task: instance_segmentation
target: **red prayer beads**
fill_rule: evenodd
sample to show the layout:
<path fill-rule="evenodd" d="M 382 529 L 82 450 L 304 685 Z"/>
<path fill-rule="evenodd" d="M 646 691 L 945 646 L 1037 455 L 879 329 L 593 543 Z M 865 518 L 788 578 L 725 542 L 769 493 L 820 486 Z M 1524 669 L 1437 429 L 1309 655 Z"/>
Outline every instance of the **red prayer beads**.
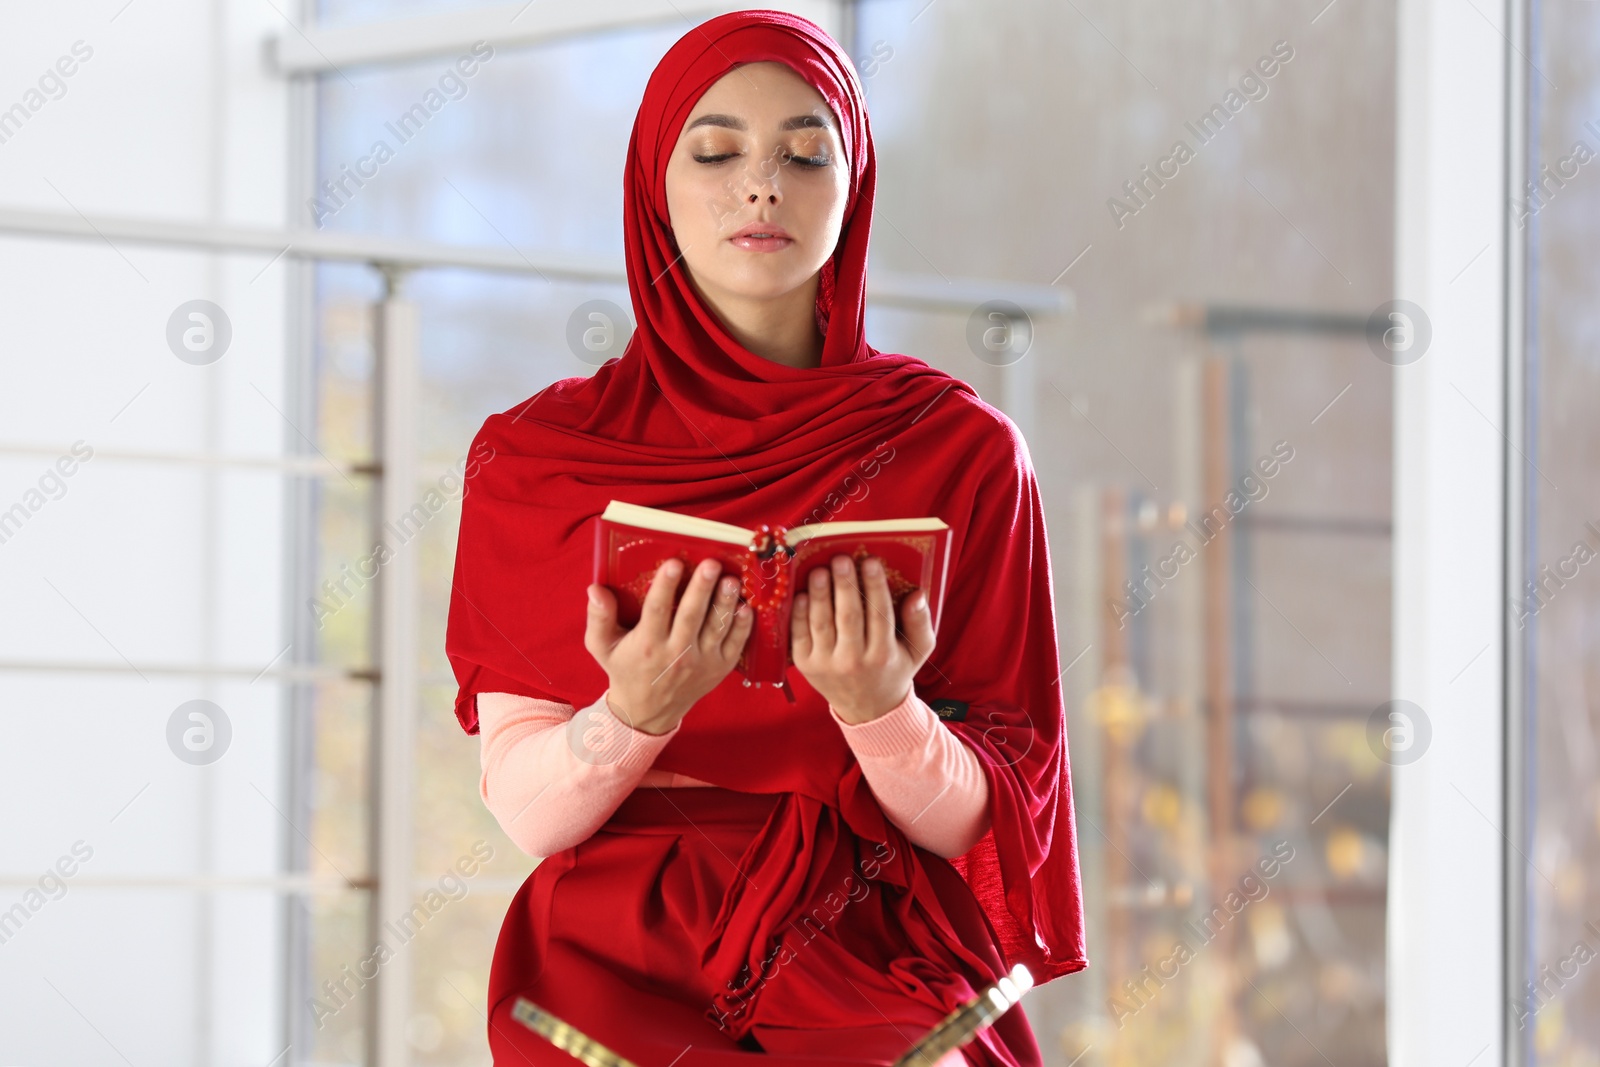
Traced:
<path fill-rule="evenodd" d="M 753 610 L 762 610 L 783 602 L 789 586 L 790 576 L 788 568 L 779 564 L 766 596 L 758 596 L 754 576 L 755 566 L 747 567 L 744 575 L 742 594 Z M 753 556 L 758 560 L 774 557 L 779 550 L 789 556 L 793 554 L 786 543 L 784 526 L 774 527 L 764 523 L 756 528 L 756 533 L 748 547 Z"/>
<path fill-rule="evenodd" d="M 742 596 L 754 611 L 765 610 L 783 602 L 790 584 L 790 571 L 784 564 L 793 554 L 786 541 L 784 526 L 775 527 L 764 523 L 756 528 L 755 534 L 748 546 L 753 562 L 745 562 L 742 578 Z M 779 551 L 785 553 L 785 559 L 777 562 L 776 574 L 769 585 L 765 596 L 758 596 L 756 574 L 764 560 L 774 558 Z M 746 678 L 743 686 L 750 687 L 752 683 Z"/>

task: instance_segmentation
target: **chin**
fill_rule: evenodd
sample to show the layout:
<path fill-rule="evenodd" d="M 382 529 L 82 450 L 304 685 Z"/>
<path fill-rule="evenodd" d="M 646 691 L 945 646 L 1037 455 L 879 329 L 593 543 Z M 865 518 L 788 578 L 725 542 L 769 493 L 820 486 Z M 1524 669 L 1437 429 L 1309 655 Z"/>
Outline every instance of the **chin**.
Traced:
<path fill-rule="evenodd" d="M 802 286 L 816 272 L 800 273 L 791 270 L 777 271 L 762 271 L 750 270 L 725 275 L 715 279 L 715 284 L 727 295 L 744 300 L 767 300 L 779 298 Z"/>

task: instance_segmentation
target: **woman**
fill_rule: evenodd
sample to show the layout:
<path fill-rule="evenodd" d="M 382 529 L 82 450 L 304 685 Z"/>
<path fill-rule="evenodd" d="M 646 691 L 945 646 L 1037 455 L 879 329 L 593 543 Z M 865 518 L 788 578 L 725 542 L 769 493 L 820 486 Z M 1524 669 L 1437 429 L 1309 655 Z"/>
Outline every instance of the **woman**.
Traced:
<path fill-rule="evenodd" d="M 889 1064 L 957 1005 L 1020 962 L 1039 984 L 1086 966 L 1048 546 L 1031 458 L 1014 425 L 963 382 L 909 355 L 879 353 L 864 340 L 863 296 L 876 167 L 860 83 L 847 55 L 810 21 L 757 9 L 721 15 L 684 34 L 653 71 L 632 132 L 624 182 L 627 273 L 637 326 L 624 354 L 587 377 L 562 380 L 485 423 L 472 447 L 493 452 L 467 482 L 446 645 L 460 686 L 455 713 L 469 734 L 493 719 L 500 749 L 484 748 L 484 797 L 522 847 L 543 858 L 512 902 L 496 948 L 489 989 L 489 1038 L 497 1063 L 572 1063 L 509 1016 L 521 995 L 638 1064 L 761 1063 L 786 1053 L 837 1064 Z M 748 526 L 937 515 L 952 527 L 951 568 L 936 639 L 920 593 L 905 597 L 895 635 L 881 574 L 841 556 L 834 575 L 819 567 L 796 600 L 791 667 L 781 688 L 747 686 L 732 668 L 749 629 L 749 608 L 714 590 L 717 574 L 690 575 L 674 611 L 681 575 L 660 567 L 634 632 L 616 626 L 614 594 L 591 583 L 594 519 L 612 498 Z M 1023 1014 L 1014 1010 L 958 1053 L 966 1063 L 999 1067 L 1040 1064 L 1040 1050 Z M 931 753 L 938 819 L 921 820 L 907 801 L 919 786 L 886 749 Z M 572 725 L 602 737 L 603 756 Z"/>

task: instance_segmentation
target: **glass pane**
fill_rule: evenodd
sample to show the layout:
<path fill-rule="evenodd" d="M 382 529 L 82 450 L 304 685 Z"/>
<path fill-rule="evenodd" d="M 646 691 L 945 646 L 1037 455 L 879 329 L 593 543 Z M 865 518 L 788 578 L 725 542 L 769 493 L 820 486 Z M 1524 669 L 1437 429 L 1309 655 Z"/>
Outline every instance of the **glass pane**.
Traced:
<path fill-rule="evenodd" d="M 419 308 L 422 380 L 418 446 L 423 465 L 417 499 L 436 493 L 444 502 L 417 537 L 421 591 L 419 666 L 424 678 L 415 767 L 416 872 L 420 887 L 448 880 L 445 902 L 415 937 L 414 1009 L 405 1034 L 419 1063 L 488 1062 L 482 1013 L 490 959 L 509 897 L 534 864 L 505 837 L 479 796 L 478 740 L 462 734 L 452 712 L 454 689 L 443 650 L 463 473 L 473 436 L 488 414 L 509 408 L 558 378 L 589 373 L 609 354 L 575 353 L 567 341 L 569 321 L 588 300 L 607 299 L 629 316 L 627 287 L 458 271 L 422 271 L 405 278 L 403 292 Z M 463 82 L 467 90 L 402 140 L 402 117 L 449 64 L 427 61 L 389 69 L 324 80 L 321 87 L 321 178 L 335 183 L 382 141 L 395 150 L 367 181 L 308 205 L 309 223 L 333 229 L 596 257 L 622 268 L 620 175 L 634 111 L 653 63 L 682 30 L 666 27 L 496 53 Z M 383 289 L 367 268 L 331 265 L 317 269 L 320 440 L 329 454 L 365 456 L 371 453 L 373 348 L 371 308 Z M 360 563 L 373 546 L 368 485 L 329 477 L 320 486 L 318 642 L 326 663 L 365 664 L 374 603 Z M 356 758 L 354 736 L 319 735 L 319 760 L 339 764 Z M 469 878 L 449 873 L 480 850 L 491 855 Z"/>
<path fill-rule="evenodd" d="M 371 877 L 368 830 L 371 782 L 370 754 L 374 691 L 366 682 L 322 682 L 311 687 L 309 763 L 301 769 L 303 780 L 300 787 L 312 812 L 306 834 L 293 842 L 305 866 L 301 868 L 319 876 L 344 878 L 358 883 Z"/>
<path fill-rule="evenodd" d="M 534 859 L 518 849 L 504 834 L 478 793 L 481 773 L 478 738 L 464 735 L 451 712 L 456 687 L 452 683 L 424 686 L 422 703 L 427 712 L 419 724 L 417 758 L 417 877 L 430 885 L 465 865 L 475 872 L 467 879 L 474 892 L 489 882 L 519 884 L 534 867 Z M 499 924 L 497 918 L 487 934 L 491 942 Z"/>
<path fill-rule="evenodd" d="M 343 231 L 538 251 L 613 254 L 622 263 L 621 178 L 632 123 L 647 78 L 657 59 L 685 29 L 680 23 L 568 38 L 531 48 L 497 49 L 466 64 L 473 72 L 464 76 L 452 56 L 322 78 L 318 199 L 307 206 L 303 224 Z M 479 293 L 482 279 L 474 274 L 457 283 Z"/>
<path fill-rule="evenodd" d="M 866 0 L 851 47 L 867 85 L 880 165 L 874 269 L 1070 287 L 1080 307 L 1075 318 L 1038 316 L 1035 353 L 1004 370 L 967 354 L 965 308 L 930 314 L 873 307 L 867 324 L 877 348 L 915 353 L 967 380 L 1024 424 L 1050 514 L 1094 967 L 1031 993 L 1025 1006 L 1050 1064 L 1369 1062 L 1383 1053 L 1387 768 L 1365 743 L 1366 720 L 1389 691 L 1390 382 L 1360 330 L 1391 288 L 1393 79 L 1393 11 L 1342 6 L 1296 19 L 1252 10 L 1175 12 L 1152 5 L 1026 3 L 984 10 L 906 0 Z M 621 258 L 620 176 L 631 121 L 650 68 L 681 26 L 497 53 L 403 140 L 390 127 L 448 67 L 432 60 L 322 82 L 321 178 L 337 185 L 348 170 L 371 175 L 307 207 L 311 222 L 334 229 Z M 566 348 L 567 323 L 584 300 L 606 298 L 628 309 L 625 289 L 430 271 L 406 283 L 422 314 L 422 489 L 461 463 L 483 418 L 593 364 Z M 456 728 L 441 647 L 458 503 L 454 498 L 422 534 L 424 712 L 418 739 L 418 879 L 433 879 L 480 838 L 495 848 L 494 879 L 514 885 L 526 868 L 477 799 L 477 743 Z M 482 1058 L 482 1023 L 451 1002 L 480 995 L 503 905 L 483 882 L 418 935 L 430 958 L 419 965 L 408 1038 L 426 1062 Z M 323 397 L 362 421 L 370 382 L 370 274 L 341 268 L 321 271 L 324 337 L 342 337 L 343 366 L 322 366 Z M 1174 177 L 1147 179 L 1181 137 L 1195 148 Z M 364 451 L 367 422 L 354 421 L 350 445 Z M 1193 557 L 1174 566 L 1175 545 L 1186 539 Z M 437 984 L 458 967 L 458 992 Z M 1221 126 L 1197 139 L 1187 123 Z"/>
<path fill-rule="evenodd" d="M 370 980 L 379 974 L 382 956 L 377 953 L 369 926 L 370 894 L 358 892 L 298 896 L 295 906 L 299 910 L 302 950 L 307 953 L 307 988 L 297 989 L 298 976 L 291 977 L 291 990 L 301 994 L 289 1005 L 294 1039 L 293 1063 L 359 1065 L 367 1062 L 368 1021 L 375 987 Z"/>
<path fill-rule="evenodd" d="M 535 48 L 496 50 L 424 121 L 402 119 L 451 64 L 432 60 L 323 80 L 320 181 L 335 183 L 307 208 L 306 222 L 323 228 L 513 249 L 526 254 L 580 254 L 623 269 L 621 176 L 631 125 L 648 73 L 682 28 L 671 25 L 568 39 Z M 569 323 L 592 300 L 607 300 L 617 308 L 619 330 L 632 315 L 626 285 L 430 270 L 407 278 L 405 292 L 420 308 L 422 373 L 421 456 L 446 467 L 463 465 L 473 435 L 489 412 L 506 410 L 558 378 L 590 373 L 609 354 L 575 353 L 568 341 Z M 341 376 L 370 370 L 370 325 L 359 304 L 380 292 L 370 273 L 358 268 L 323 269 L 324 331 L 339 329 L 344 339 Z M 560 101 L 560 106 L 529 107 L 528 101 Z"/>
<path fill-rule="evenodd" d="M 546 282 L 533 278 L 474 275 L 468 272 L 434 271 L 413 278 L 406 295 L 416 302 L 422 320 L 420 434 L 419 448 L 425 461 L 433 465 L 423 489 L 438 488 L 443 495 L 459 499 L 459 483 L 452 492 L 439 482 L 447 473 L 457 475 L 470 463 L 493 462 L 491 457 L 469 455 L 472 439 L 488 414 L 508 410 L 559 378 L 588 375 L 607 358 L 620 355 L 631 328 L 632 312 L 625 284 Z M 607 319 L 614 324 L 610 347 L 592 352 L 569 341 L 569 325 L 580 319 L 586 329 L 591 325 L 589 301 L 608 301 Z"/>
<path fill-rule="evenodd" d="M 342 24 L 374 22 L 481 8 L 490 5 L 484 0 L 320 0 L 317 19 L 328 24 Z"/>
<path fill-rule="evenodd" d="M 413 1013 L 407 1032 L 417 1067 L 490 1067 L 484 1010 L 487 1002 L 489 970 L 499 926 L 511 902 L 510 893 L 473 888 L 433 916 L 410 944 L 417 966 Z M 496 861 L 506 855 L 496 848 Z"/>
<path fill-rule="evenodd" d="M 930 6 L 919 0 L 870 0 L 860 5 L 854 53 L 867 87 L 880 167 L 873 267 L 1063 286 L 1077 296 L 1075 317 L 1034 321 L 1034 351 L 1003 370 L 968 355 L 963 316 L 878 311 L 868 319 L 877 347 L 918 354 L 976 385 L 1025 427 L 1049 512 L 1088 920 L 1089 970 L 1032 991 L 1024 1004 L 1050 1064 L 1317 1064 L 1383 1061 L 1388 768 L 1365 743 L 1366 721 L 1389 693 L 1391 372 L 1365 345 L 1362 324 L 1392 286 L 1393 59 L 1393 10 L 1373 7 L 1299 11 L 1106 3 Z"/>
<path fill-rule="evenodd" d="M 1532 983 L 1513 993 L 1508 1028 L 1529 1052 L 1529 1063 L 1568 1064 L 1600 1061 L 1600 988 L 1586 967 L 1600 949 L 1600 763 L 1594 739 L 1600 732 L 1600 713 L 1592 696 L 1596 661 L 1593 638 L 1600 613 L 1600 591 L 1589 563 L 1600 551 L 1594 502 L 1600 482 L 1593 458 L 1600 453 L 1600 429 L 1593 414 L 1600 394 L 1600 364 L 1596 358 L 1600 311 L 1595 299 L 1600 273 L 1594 252 L 1600 232 L 1600 190 L 1592 181 L 1600 135 L 1594 103 L 1600 96 L 1600 13 L 1591 5 L 1533 4 L 1528 171 L 1534 185 L 1513 197 L 1511 210 L 1529 241 L 1527 400 L 1525 553 L 1519 593 L 1511 605 L 1511 632 L 1527 649 L 1527 863 L 1521 867 L 1528 903 L 1529 936 L 1523 965 Z"/>
<path fill-rule="evenodd" d="M 321 451 L 330 458 L 361 460 L 370 458 L 373 451 L 372 377 L 374 353 L 372 306 L 382 295 L 382 281 L 374 270 L 355 264 L 329 263 L 315 265 L 316 290 L 317 344 L 314 354 L 317 407 L 316 437 Z M 328 481 L 355 492 L 365 484 L 363 479 L 351 474 L 348 480 L 329 474 Z"/>

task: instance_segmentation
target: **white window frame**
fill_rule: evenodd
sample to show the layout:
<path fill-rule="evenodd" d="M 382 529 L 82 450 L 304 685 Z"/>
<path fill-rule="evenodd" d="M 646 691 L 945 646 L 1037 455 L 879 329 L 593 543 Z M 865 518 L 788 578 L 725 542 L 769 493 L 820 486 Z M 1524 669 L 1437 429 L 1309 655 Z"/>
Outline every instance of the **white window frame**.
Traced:
<path fill-rule="evenodd" d="M 1395 368 L 1393 697 L 1421 705 L 1431 722 L 1431 746 L 1418 760 L 1392 769 L 1387 971 L 1389 1062 L 1412 1067 L 1523 1067 L 1528 1053 L 1507 1024 L 1526 932 L 1521 721 L 1522 650 L 1511 638 L 1508 609 L 1522 545 L 1522 356 L 1525 246 L 1509 210 L 1508 190 L 1520 187 L 1526 150 L 1527 0 L 1492 5 L 1452 0 L 1401 0 L 1398 11 L 1395 297 L 1419 304 L 1431 320 L 1432 346 L 1418 361 Z"/>

